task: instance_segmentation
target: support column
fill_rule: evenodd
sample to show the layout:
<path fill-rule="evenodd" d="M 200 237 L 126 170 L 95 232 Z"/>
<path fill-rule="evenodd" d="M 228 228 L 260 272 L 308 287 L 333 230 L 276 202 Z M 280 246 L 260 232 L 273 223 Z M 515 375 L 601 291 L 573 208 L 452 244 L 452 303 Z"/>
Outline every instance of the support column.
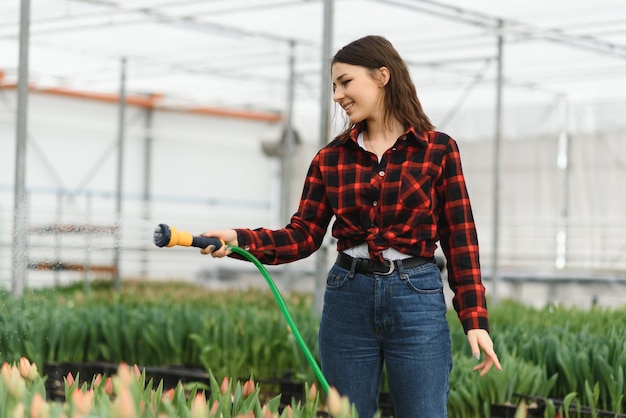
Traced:
<path fill-rule="evenodd" d="M 126 107 L 126 58 L 122 58 L 120 62 L 120 88 L 118 110 L 118 129 L 117 152 L 116 194 L 115 222 L 116 226 L 114 252 L 114 264 L 115 268 L 114 281 L 114 289 L 119 292 L 121 288 L 120 277 L 120 264 L 121 242 L 122 206 L 123 170 L 124 156 L 125 121 Z"/>
<path fill-rule="evenodd" d="M 321 60 L 321 92 L 320 137 L 319 144 L 321 148 L 329 142 L 330 128 L 330 118 L 331 86 L 332 82 L 330 72 L 329 63 L 332 57 L 332 49 L 334 22 L 334 0 L 324 0 L 323 7 L 323 36 Z M 323 242 L 316 255 L 315 283 L 314 300 L 314 309 L 317 314 L 322 314 L 324 291 L 326 286 L 327 252 L 327 248 Z"/>
<path fill-rule="evenodd" d="M 17 99 L 15 171 L 13 225 L 12 267 L 11 286 L 11 294 L 15 297 L 21 297 L 24 292 L 28 259 L 28 210 L 25 184 L 26 163 L 27 119 L 28 105 L 29 59 L 30 0 L 22 0 L 20 12 L 20 33 L 19 38 L 20 42 L 19 53 Z"/>
<path fill-rule="evenodd" d="M 152 181 L 153 143 L 152 129 L 153 113 L 154 111 L 152 107 L 148 107 L 145 112 L 144 127 L 145 131 L 144 142 L 144 164 L 143 187 L 143 193 L 142 197 L 143 211 L 142 217 L 146 225 L 151 219 L 152 191 L 151 185 Z M 149 273 L 149 252 L 154 246 L 148 244 L 151 240 L 146 240 L 147 244 L 142 248 L 141 265 L 141 277 L 148 278 Z"/>
<path fill-rule="evenodd" d="M 498 28 L 499 28 L 497 40 L 497 62 L 496 95 L 495 120 L 494 135 L 493 170 L 493 211 L 492 244 L 493 248 L 492 253 L 491 280 L 491 297 L 494 303 L 497 303 L 499 296 L 499 265 L 500 201 L 501 157 L 502 123 L 502 99 L 503 77 L 503 45 L 504 41 L 503 30 L 503 21 L 499 19 Z"/>
<path fill-rule="evenodd" d="M 555 268 L 562 269 L 566 266 L 567 260 L 567 232 L 569 216 L 569 188 L 570 174 L 569 155 L 570 141 L 568 129 L 569 109 L 567 98 L 562 95 L 559 100 L 559 112 L 561 128 L 558 140 L 557 159 L 557 167 L 561 174 L 561 205 L 559 213 L 557 236 L 556 237 L 556 249 Z"/>

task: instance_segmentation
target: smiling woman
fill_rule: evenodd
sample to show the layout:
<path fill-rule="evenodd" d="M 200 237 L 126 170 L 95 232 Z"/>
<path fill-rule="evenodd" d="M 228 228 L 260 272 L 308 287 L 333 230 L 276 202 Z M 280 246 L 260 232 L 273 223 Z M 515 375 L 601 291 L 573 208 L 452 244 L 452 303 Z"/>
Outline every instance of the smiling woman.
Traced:
<path fill-rule="evenodd" d="M 456 142 L 446 134 L 434 131 L 420 104 L 407 67 L 391 43 L 381 36 L 368 36 L 354 41 L 338 51 L 331 64 L 334 99 L 349 115 L 346 129 L 319 151 L 310 164 L 298 210 L 282 229 L 244 228 L 206 231 L 205 236 L 218 238 L 227 244 L 219 248 L 207 247 L 201 252 L 218 257 L 240 257 L 228 247 L 243 247 L 265 264 L 282 264 L 306 258 L 319 248 L 333 217 L 332 233 L 337 240 L 337 259 L 328 273 L 319 336 L 321 368 L 329 383 L 355 403 L 359 416 L 370 417 L 376 413 L 384 365 L 387 371 L 395 416 L 402 418 L 425 416 L 430 418 L 445 417 L 452 357 L 442 278 L 433 256 L 439 242 L 448 262 L 448 281 L 455 295 L 453 301 L 473 354 L 479 361 L 481 350 L 486 356 L 474 369 L 484 376 L 493 366 L 502 369 L 490 338 L 485 292 L 480 273 L 477 236 Z"/>

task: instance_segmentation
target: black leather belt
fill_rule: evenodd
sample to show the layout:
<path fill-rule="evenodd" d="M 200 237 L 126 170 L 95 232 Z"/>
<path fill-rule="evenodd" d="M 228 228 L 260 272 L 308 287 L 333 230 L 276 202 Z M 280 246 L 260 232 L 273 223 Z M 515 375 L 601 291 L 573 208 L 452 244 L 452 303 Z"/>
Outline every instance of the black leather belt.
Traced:
<path fill-rule="evenodd" d="M 403 269 L 407 269 L 429 263 L 435 263 L 434 257 L 426 258 L 428 257 L 413 256 L 415 257 L 408 258 L 401 260 L 387 260 L 383 263 L 374 260 L 363 258 L 357 258 L 356 261 L 355 272 L 363 274 L 370 274 L 389 275 L 401 265 L 402 265 Z M 336 260 L 336 264 L 346 269 L 351 270 L 354 258 L 345 254 L 346 253 L 339 252 Z"/>

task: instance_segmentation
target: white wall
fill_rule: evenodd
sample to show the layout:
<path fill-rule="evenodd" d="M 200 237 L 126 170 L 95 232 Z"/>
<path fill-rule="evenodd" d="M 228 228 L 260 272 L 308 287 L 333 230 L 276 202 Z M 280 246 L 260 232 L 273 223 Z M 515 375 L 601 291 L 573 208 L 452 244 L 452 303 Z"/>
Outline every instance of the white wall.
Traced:
<path fill-rule="evenodd" d="M 158 223 L 165 223 L 194 233 L 216 228 L 278 226 L 280 171 L 278 159 L 263 155 L 260 139 L 276 129 L 276 123 L 225 117 L 217 117 L 181 112 L 154 110 L 151 130 L 145 128 L 146 109 L 128 106 L 124 149 L 122 223 L 122 277 L 145 275 L 155 278 L 192 278 L 206 268 L 216 268 L 217 260 L 200 256 L 197 250 L 185 248 L 159 249 L 152 244 L 152 232 Z M 27 163 L 26 183 L 29 196 L 29 222 L 31 226 L 92 223 L 111 226 L 115 224 L 115 195 L 117 168 L 118 109 L 116 104 L 35 93 L 29 95 Z M 12 209 L 15 162 L 15 93 L 3 91 L 0 107 L 0 283 L 8 287 L 10 282 Z M 29 255 L 30 261 L 51 261 L 58 258 L 72 263 L 111 264 L 113 236 L 87 236 L 80 234 L 31 234 Z M 295 206 L 313 146 L 306 144 L 298 150 L 299 163 L 294 164 L 294 188 L 292 199 Z M 60 273 L 29 271 L 29 286 L 50 284 L 54 280 L 70 280 L 83 276 L 78 273 Z M 143 203 L 146 146 L 145 137 L 152 136 L 151 204 Z M 225 265 L 233 260 L 218 260 Z M 63 250 L 54 250 L 60 244 Z"/>
<path fill-rule="evenodd" d="M 504 275 L 538 277 L 616 277 L 621 280 L 626 274 L 626 121 L 620 116 L 626 108 L 625 103 L 571 105 L 567 129 L 570 135 L 569 175 L 557 168 L 558 136 L 564 127 L 554 101 L 542 106 L 505 110 L 501 159 L 500 236 L 500 267 Z M 155 279 L 193 279 L 216 276 L 219 270 L 255 270 L 251 265 L 234 260 L 217 260 L 199 255 L 196 249 L 182 248 L 158 249 L 152 243 L 153 228 L 161 222 L 196 233 L 210 229 L 230 227 L 279 227 L 279 161 L 264 155 L 260 143 L 279 127 L 272 123 L 159 110 L 154 111 L 150 133 L 145 128 L 146 109 L 128 106 L 124 163 L 121 276 L 126 277 L 146 276 Z M 29 145 L 27 149 L 27 184 L 30 206 L 30 225 L 79 224 L 115 225 L 115 204 L 117 120 L 117 104 L 31 93 L 29 100 Z M 483 268 L 488 278 L 493 254 L 493 112 L 489 109 L 464 109 L 442 129 L 458 140 L 478 228 Z M 0 286 L 10 286 L 15 148 L 15 92 L 0 91 Z M 67 262 L 112 263 L 112 236 L 56 235 L 31 235 L 29 256 L 32 261 L 60 259 Z M 303 144 L 294 157 L 291 199 L 295 209 L 309 161 L 318 148 L 317 130 L 296 121 Z M 83 278 L 81 273 L 29 272 L 28 285 L 36 286 Z M 152 136 L 151 203 L 143 203 L 145 136 Z M 557 234 L 561 225 L 567 234 L 565 267 L 557 270 Z M 290 266 L 295 280 L 314 270 L 314 256 Z M 500 288 L 508 296 L 520 291 L 517 285 Z M 447 111 L 429 111 L 435 124 Z M 333 124 L 340 125 L 340 116 L 334 113 Z"/>

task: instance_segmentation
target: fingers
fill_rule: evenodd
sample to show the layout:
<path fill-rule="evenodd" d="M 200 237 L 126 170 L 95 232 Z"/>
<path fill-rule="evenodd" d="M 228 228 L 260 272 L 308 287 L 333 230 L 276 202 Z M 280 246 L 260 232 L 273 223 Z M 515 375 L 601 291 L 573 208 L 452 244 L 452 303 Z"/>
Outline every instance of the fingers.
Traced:
<path fill-rule="evenodd" d="M 502 370 L 502 367 L 500 363 L 497 355 L 494 350 L 492 346 L 490 346 L 489 349 L 484 349 L 485 355 L 487 360 L 491 361 L 492 365 L 495 365 L 496 369 L 500 371 Z"/>
<path fill-rule="evenodd" d="M 497 370 L 502 370 L 498 357 L 493 348 L 493 343 L 487 331 L 480 329 L 473 330 L 469 330 L 467 334 L 468 340 L 473 356 L 479 361 L 481 348 L 485 355 L 485 359 L 472 369 L 475 371 L 480 371 L 480 376 L 484 376 L 494 365 Z"/>
<path fill-rule="evenodd" d="M 491 359 L 487 359 L 471 369 L 474 371 L 479 371 L 481 377 L 487 374 L 489 370 L 490 370 L 494 363 Z"/>
<path fill-rule="evenodd" d="M 215 245 L 209 245 L 209 246 L 203 249 L 200 250 L 201 254 L 205 254 L 206 255 L 208 254 L 215 258 L 220 258 L 224 257 L 228 255 L 232 252 L 229 247 L 228 245 L 223 245 L 217 250 L 215 249 Z"/>
<path fill-rule="evenodd" d="M 229 247 L 229 246 L 225 244 L 220 247 L 217 251 L 215 245 L 210 245 L 200 251 L 202 255 L 203 254 L 207 255 L 208 254 L 215 258 L 220 258 L 224 257 L 228 255 L 232 252 Z M 216 236 L 211 236 L 214 237 Z"/>
<path fill-rule="evenodd" d="M 209 254 L 215 258 L 221 258 L 227 256 L 232 253 L 232 252 L 229 246 L 232 245 L 237 245 L 237 236 L 235 230 L 222 230 L 218 231 L 208 231 L 200 235 L 208 237 L 217 238 L 221 240 L 224 244 L 217 250 L 214 245 L 210 245 L 207 247 L 200 250 L 201 254 Z"/>
<path fill-rule="evenodd" d="M 497 370 L 502 371 L 502 368 L 498 359 L 497 355 L 492 351 L 491 355 L 485 352 L 485 360 L 473 367 L 473 371 L 479 371 L 481 377 L 487 374 L 491 368 L 495 365 Z"/>

